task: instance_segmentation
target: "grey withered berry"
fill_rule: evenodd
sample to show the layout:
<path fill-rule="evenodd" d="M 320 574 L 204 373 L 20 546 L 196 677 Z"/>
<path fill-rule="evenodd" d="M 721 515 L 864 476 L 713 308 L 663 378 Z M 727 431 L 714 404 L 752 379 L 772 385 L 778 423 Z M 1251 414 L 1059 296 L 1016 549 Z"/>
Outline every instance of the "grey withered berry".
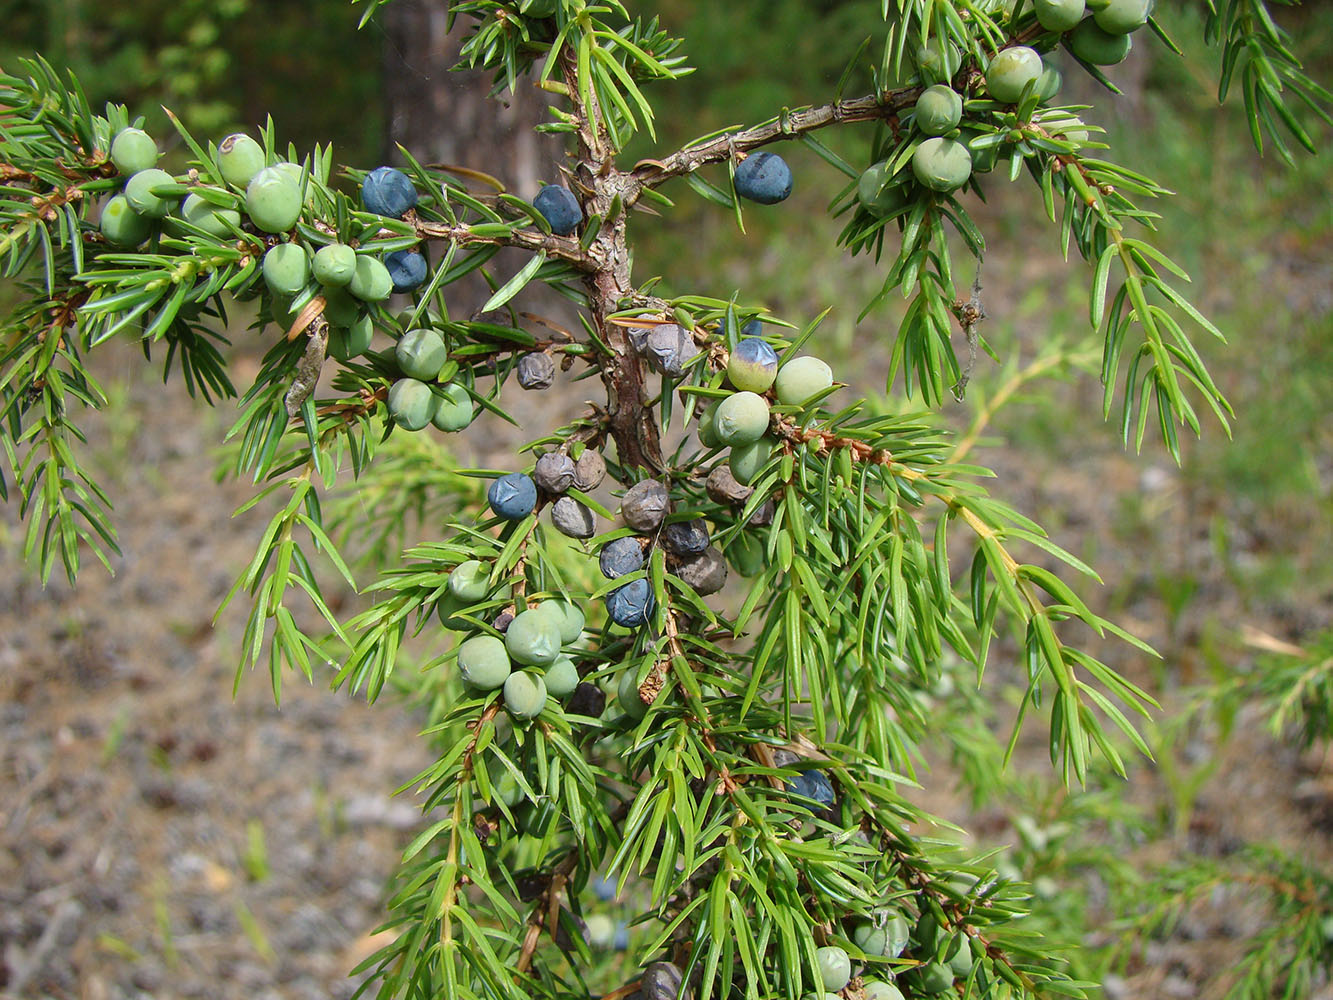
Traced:
<path fill-rule="evenodd" d="M 727 576 L 727 566 L 721 551 L 713 546 L 708 546 L 700 555 L 681 564 L 675 571 L 677 576 L 701 596 L 706 596 L 720 591 L 725 584 Z"/>
<path fill-rule="evenodd" d="M 715 503 L 730 505 L 742 505 L 753 493 L 753 488 L 740 483 L 735 477 L 728 466 L 724 464 L 715 467 L 708 476 L 705 485 L 707 494 Z"/>
<path fill-rule="evenodd" d="M 761 527 L 772 525 L 776 511 L 776 502 L 771 499 L 766 501 L 759 507 L 756 510 L 747 523 L 752 526 Z"/>
<path fill-rule="evenodd" d="M 556 368 L 554 360 L 547 354 L 540 352 L 529 352 L 520 358 L 517 365 L 517 378 L 521 387 L 526 390 L 545 390 L 553 384 Z"/>
<path fill-rule="evenodd" d="M 681 558 L 697 556 L 704 552 L 710 542 L 710 538 L 705 521 L 700 518 L 687 521 L 669 523 L 663 529 L 661 535 L 662 544 L 672 554 Z"/>
<path fill-rule="evenodd" d="M 787 767 L 792 765 L 801 759 L 797 754 L 790 750 L 783 748 L 777 748 L 772 751 L 773 762 L 775 767 Z"/>
<path fill-rule="evenodd" d="M 574 487 L 582 492 L 588 492 L 596 488 L 603 482 L 606 472 L 605 460 L 599 452 L 590 448 L 585 450 L 575 462 L 575 472 Z"/>
<path fill-rule="evenodd" d="M 680 968 L 671 962 L 658 961 L 649 965 L 641 978 L 640 994 L 643 1000 L 690 1000 L 691 992 L 684 982 L 684 977 Z"/>
<path fill-rule="evenodd" d="M 666 485 L 654 480 L 645 480 L 636 484 L 627 491 L 622 500 L 621 513 L 625 523 L 636 531 L 645 532 L 653 531 L 661 524 L 668 510 L 669 500 Z"/>
<path fill-rule="evenodd" d="M 552 507 L 551 519 L 557 530 L 570 537 L 583 539 L 592 537 L 595 533 L 595 519 L 592 510 L 573 498 L 565 496 L 558 499 Z"/>
<path fill-rule="evenodd" d="M 609 579 L 614 579 L 637 571 L 643 566 L 645 559 L 643 546 L 638 538 L 630 536 L 614 539 L 603 546 L 599 555 L 599 567 L 603 575 Z"/>
<path fill-rule="evenodd" d="M 565 454 L 558 452 L 548 452 L 540 455 L 535 464 L 533 478 L 539 488 L 549 495 L 555 496 L 563 494 L 575 485 L 576 471 L 575 463 Z"/>
<path fill-rule="evenodd" d="M 651 369 L 661 374 L 672 376 L 683 375 L 685 362 L 696 354 L 692 339 L 683 328 L 675 324 L 662 324 L 653 328 L 642 341 L 643 346 L 640 352 Z"/>

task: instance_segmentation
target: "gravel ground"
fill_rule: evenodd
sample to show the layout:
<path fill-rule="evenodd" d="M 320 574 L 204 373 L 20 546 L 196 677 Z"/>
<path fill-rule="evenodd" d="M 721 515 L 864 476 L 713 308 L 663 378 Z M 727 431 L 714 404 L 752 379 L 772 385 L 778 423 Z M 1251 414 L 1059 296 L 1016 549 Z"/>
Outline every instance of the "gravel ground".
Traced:
<path fill-rule="evenodd" d="M 347 998 L 356 986 L 347 973 L 375 947 L 387 879 L 419 818 L 411 799 L 388 796 L 428 763 L 416 721 L 388 699 L 374 706 L 287 678 L 281 709 L 274 706 L 266 676 L 243 677 L 235 701 L 228 698 L 244 611 L 232 607 L 214 628 L 213 613 L 252 550 L 262 516 L 230 517 L 250 490 L 214 481 L 214 449 L 228 421 L 193 405 L 174 381 L 164 390 L 129 347 L 111 346 L 95 360 L 104 385 L 124 381 L 114 416 L 91 423 L 93 449 L 115 504 L 123 551 L 114 578 L 89 565 L 74 592 L 58 575 L 45 589 L 19 561 L 16 514 L 0 523 L 0 642 L 0 997 Z M 1248 620 L 1287 640 L 1333 619 L 1333 600 L 1294 591 L 1256 608 L 1238 608 L 1224 573 L 1208 555 L 1208 513 L 1238 518 L 1222 499 L 1190 497 L 1174 468 L 1119 452 L 1109 431 L 1102 442 L 1043 459 L 989 448 L 974 456 L 1000 473 L 994 490 L 1040 518 L 1066 545 L 1085 540 L 1121 604 L 1116 619 L 1169 653 L 1170 686 L 1196 679 L 1199 631 L 1210 619 Z M 1222 854 L 1249 840 L 1275 840 L 1333 868 L 1333 764 L 1276 746 L 1253 719 L 1221 755 L 1218 774 L 1200 798 L 1185 836 L 1193 849 Z M 1236 937 L 1255 917 L 1223 917 L 1203 913 L 1172 940 L 1151 943 L 1106 994 L 1111 998 L 1211 996 L 1210 975 L 1234 958 Z M 1146 548 L 1177 547 L 1175 559 L 1200 579 L 1195 609 L 1174 623 L 1165 615 L 1148 563 L 1125 549 L 1108 496 L 1135 496 L 1155 512 Z M 1258 559 L 1282 527 L 1261 511 L 1239 534 Z M 481 461 L 500 462 L 522 436 L 493 417 Z M 961 823 L 993 824 L 944 790 L 924 805 Z M 553 398 L 515 393 L 520 420 L 550 408 Z M 593 387 L 579 382 L 559 402 L 572 414 Z M 991 315 L 1003 315 L 1008 305 L 1003 287 L 989 289 Z M 238 383 L 257 357 L 240 348 Z M 1036 763 L 1045 750 L 1036 738 L 1023 751 Z"/>

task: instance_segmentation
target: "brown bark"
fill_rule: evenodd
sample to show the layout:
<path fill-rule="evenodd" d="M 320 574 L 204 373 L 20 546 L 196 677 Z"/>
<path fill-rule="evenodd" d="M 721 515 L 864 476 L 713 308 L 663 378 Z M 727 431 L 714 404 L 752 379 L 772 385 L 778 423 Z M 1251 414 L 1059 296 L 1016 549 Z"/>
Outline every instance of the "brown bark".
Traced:
<path fill-rule="evenodd" d="M 516 195 L 530 200 L 538 190 L 538 180 L 558 182 L 558 166 L 564 157 L 560 138 L 536 134 L 533 127 L 547 119 L 544 94 L 524 81 L 515 93 L 504 92 L 498 101 L 488 97 L 493 81 L 490 72 L 447 72 L 455 64 L 469 19 L 459 17 L 452 31 L 446 30 L 446 5 L 436 0 L 397 0 L 381 9 L 385 33 L 384 58 L 386 154 L 394 160 L 395 144 L 401 144 L 420 160 L 463 166 L 495 175 Z"/>

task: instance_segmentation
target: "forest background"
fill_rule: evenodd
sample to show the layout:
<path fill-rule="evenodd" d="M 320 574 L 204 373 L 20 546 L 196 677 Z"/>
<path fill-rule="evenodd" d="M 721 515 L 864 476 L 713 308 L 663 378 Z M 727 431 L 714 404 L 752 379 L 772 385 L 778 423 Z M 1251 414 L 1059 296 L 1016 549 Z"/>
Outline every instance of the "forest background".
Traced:
<path fill-rule="evenodd" d="M 1205 355 L 1237 414 L 1231 441 L 1216 425 L 1184 445 L 1179 468 L 1154 444 L 1133 456 L 1101 416 L 1097 349 L 1086 327 L 1086 274 L 1064 266 L 1025 189 L 1000 185 L 980 213 L 994 236 L 982 278 L 987 335 L 1015 360 L 1002 367 L 982 356 L 965 400 L 945 407 L 945 418 L 1004 482 L 1004 494 L 1099 571 L 1106 584 L 1080 593 L 1098 613 L 1124 624 L 1163 654 L 1160 660 L 1121 664 L 1165 706 L 1147 732 L 1157 762 L 1068 794 L 1047 773 L 1042 744 L 1025 745 L 1003 772 L 995 745 L 941 749 L 924 803 L 943 820 L 972 831 L 969 852 L 1002 847 L 1001 861 L 1037 886 L 1034 921 L 1058 943 L 1082 943 L 1075 968 L 1106 983 L 1107 997 L 1222 997 L 1245 982 L 1242 957 L 1290 962 L 1296 917 L 1333 913 L 1333 761 L 1327 752 L 1333 671 L 1333 231 L 1328 158 L 1299 155 L 1294 168 L 1254 151 L 1239 108 L 1216 107 L 1216 53 L 1198 44 L 1198 3 L 1160 13 L 1187 53 L 1138 55 L 1112 75 L 1127 92 L 1100 121 L 1126 160 L 1180 192 L 1165 204 L 1163 248 L 1194 275 L 1198 300 L 1230 338 Z M 0 996 L 115 996 L 350 996 L 349 970 L 374 947 L 386 879 L 420 819 L 412 803 L 386 796 L 426 762 L 410 698 L 367 707 L 321 689 L 293 689 L 279 712 L 260 677 L 228 699 L 242 620 L 213 614 L 247 556 L 264 517 L 231 518 L 246 490 L 214 482 L 216 444 L 233 418 L 194 406 L 178 382 L 162 386 L 128 345 L 110 344 L 93 363 L 116 397 L 91 441 L 113 493 L 123 551 L 113 578 L 90 569 L 73 591 L 56 575 L 46 587 L 22 564 L 17 516 L 0 519 L 0 846 Z M 557 146 L 530 138 L 534 93 L 499 114 L 482 100 L 488 82 L 445 75 L 447 41 L 436 5 L 398 0 L 362 31 L 344 0 L 0 1 L 0 67 L 38 51 L 79 74 L 93 103 L 124 101 L 158 138 L 173 135 L 160 108 L 166 104 L 202 135 L 255 127 L 269 113 L 299 150 L 332 140 L 339 164 L 393 162 L 395 140 L 423 157 L 503 175 L 525 197 L 556 177 Z M 638 274 L 665 274 L 668 287 L 764 302 L 780 314 L 807 315 L 835 302 L 820 352 L 864 394 L 883 394 L 895 304 L 856 322 L 879 283 L 873 264 L 831 251 L 839 225 L 824 209 L 841 182 L 808 150 L 791 150 L 798 189 L 781 207 L 749 214 L 744 237 L 727 214 L 693 201 L 638 231 Z M 663 0 L 659 9 L 699 72 L 659 92 L 661 149 L 718 127 L 829 98 L 853 48 L 876 28 L 878 4 L 832 0 Z M 1333 80 L 1333 4 L 1279 10 L 1316 80 Z M 1013 706 L 978 704 L 963 676 L 935 694 L 939 721 L 983 718 L 1003 743 Z M 462 465 L 509 453 L 522 436 L 492 420 L 457 441 Z M 865 162 L 864 137 L 850 130 L 829 140 L 850 162 Z M 256 366 L 261 351 L 237 322 L 231 351 Z M 1318 975 L 1292 996 L 1333 997 Z"/>

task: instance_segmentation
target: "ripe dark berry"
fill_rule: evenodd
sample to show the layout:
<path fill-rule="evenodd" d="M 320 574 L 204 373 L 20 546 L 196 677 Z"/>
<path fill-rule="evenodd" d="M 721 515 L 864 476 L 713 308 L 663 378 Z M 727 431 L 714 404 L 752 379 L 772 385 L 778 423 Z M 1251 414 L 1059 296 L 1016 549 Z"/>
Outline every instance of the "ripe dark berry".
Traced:
<path fill-rule="evenodd" d="M 394 291 L 402 293 L 414 290 L 426 282 L 429 275 L 429 265 L 424 253 L 413 250 L 399 250 L 387 254 L 384 262 L 388 270 Z"/>
<path fill-rule="evenodd" d="M 665 526 L 661 535 L 662 543 L 666 549 L 674 555 L 684 558 L 697 556 L 703 553 L 710 543 L 710 538 L 705 521 L 701 519 L 695 519 L 690 521 L 674 522 Z"/>
<path fill-rule="evenodd" d="M 782 158 L 773 153 L 757 152 L 749 155 L 735 170 L 735 191 L 742 197 L 761 204 L 773 204 L 785 200 L 791 193 L 793 180 L 791 170 Z"/>
<path fill-rule="evenodd" d="M 647 622 L 655 608 L 655 601 L 649 582 L 642 578 L 630 582 L 607 595 L 606 601 L 609 616 L 613 622 L 627 628 L 636 628 Z"/>
<path fill-rule="evenodd" d="M 583 218 L 582 209 L 576 197 L 566 187 L 555 185 L 547 185 L 540 190 L 533 201 L 533 206 L 546 220 L 556 235 L 570 235 L 576 231 Z"/>
<path fill-rule="evenodd" d="M 599 567 L 603 575 L 609 579 L 615 579 L 641 569 L 645 560 L 644 548 L 637 537 L 629 536 L 612 540 L 603 546 L 599 555 Z"/>
<path fill-rule="evenodd" d="M 367 211 L 386 217 L 399 218 L 418 203 L 418 194 L 410 178 L 400 170 L 385 165 L 370 172 L 363 181 L 361 190 L 362 202 Z"/>
<path fill-rule="evenodd" d="M 836 799 L 833 787 L 827 776 L 821 771 L 817 769 L 809 769 L 800 772 L 797 776 L 787 781 L 786 785 L 789 792 L 816 800 L 822 807 L 831 807 Z"/>
<path fill-rule="evenodd" d="M 606 701 L 606 694 L 596 685 L 589 682 L 581 682 L 570 696 L 566 704 L 566 710 L 567 714 L 596 718 L 601 716 L 605 709 Z"/>
<path fill-rule="evenodd" d="M 537 489 L 531 478 L 521 473 L 510 473 L 495 480 L 488 490 L 488 504 L 496 515 L 508 520 L 517 520 L 527 516 L 534 509 L 537 498 Z"/>

